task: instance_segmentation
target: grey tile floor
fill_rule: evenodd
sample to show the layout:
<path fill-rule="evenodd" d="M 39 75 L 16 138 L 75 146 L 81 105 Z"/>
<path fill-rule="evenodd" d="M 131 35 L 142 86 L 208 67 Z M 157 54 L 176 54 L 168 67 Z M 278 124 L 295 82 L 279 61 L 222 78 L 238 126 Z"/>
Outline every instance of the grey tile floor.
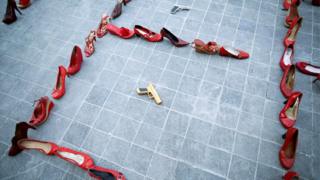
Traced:
<path fill-rule="evenodd" d="M 213 40 L 249 51 L 252 57 L 244 61 L 198 54 L 191 48 L 175 48 L 166 41 L 159 43 L 149 43 L 140 39 L 123 40 L 111 35 L 97 40 L 96 51 L 92 57 L 85 58 L 81 72 L 67 80 L 67 92 L 61 100 L 55 101 L 56 106 L 48 121 L 36 130 L 30 133 L 30 137 L 49 141 L 89 153 L 98 165 L 123 171 L 128 180 L 149 180 L 228 179 L 243 180 L 280 179 L 285 172 L 279 165 L 278 150 L 282 143 L 281 134 L 285 132 L 278 120 L 278 115 L 284 100 L 279 90 L 281 74 L 278 62 L 283 51 L 282 40 L 287 30 L 283 25 L 285 12 L 281 10 L 281 0 L 132 0 L 131 4 L 124 8 L 123 15 L 114 22 L 119 26 L 131 27 L 135 24 L 140 24 L 158 31 L 163 25 L 190 42 L 197 37 L 207 41 Z M 76 44 L 83 46 L 85 37 L 90 29 L 97 27 L 102 12 L 111 12 L 115 2 L 111 0 L 62 0 L 34 0 L 33 5 L 24 11 L 16 23 L 9 26 L 0 23 L 0 120 L 0 179 L 89 179 L 85 172 L 55 157 L 49 157 L 34 151 L 26 151 L 15 157 L 8 157 L 7 153 L 16 122 L 29 120 L 33 108 L 31 103 L 43 95 L 49 95 L 55 83 L 57 68 L 60 64 L 67 66 L 72 48 Z M 320 113 L 320 90 L 312 86 L 312 78 L 297 72 L 296 89 L 304 93 L 297 125 L 300 131 L 297 159 L 293 169 L 297 171 L 306 179 L 319 179 L 320 173 Z M 296 44 L 295 61 L 302 59 L 320 65 L 320 8 L 310 6 L 307 1 L 300 6 L 300 13 L 305 18 Z M 153 82 L 164 101 L 163 105 L 157 106 L 146 97 L 136 96 L 135 88 L 144 86 L 149 82 Z M 170 16 L 169 11 L 174 4 L 191 6 L 193 10 Z M 1 0 L 1 15 L 5 9 L 5 0 Z"/>

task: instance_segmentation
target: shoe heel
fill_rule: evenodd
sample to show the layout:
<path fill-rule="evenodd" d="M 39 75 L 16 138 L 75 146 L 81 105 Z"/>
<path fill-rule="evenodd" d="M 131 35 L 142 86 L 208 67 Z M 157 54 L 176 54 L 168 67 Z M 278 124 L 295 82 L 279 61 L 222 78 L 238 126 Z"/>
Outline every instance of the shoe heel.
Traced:
<path fill-rule="evenodd" d="M 22 15 L 21 11 L 19 9 L 16 4 L 15 2 L 14 4 L 14 8 L 17 12 L 18 11 L 19 14 Z"/>
<path fill-rule="evenodd" d="M 285 139 L 286 137 L 286 133 L 285 133 L 282 135 L 282 139 Z"/>

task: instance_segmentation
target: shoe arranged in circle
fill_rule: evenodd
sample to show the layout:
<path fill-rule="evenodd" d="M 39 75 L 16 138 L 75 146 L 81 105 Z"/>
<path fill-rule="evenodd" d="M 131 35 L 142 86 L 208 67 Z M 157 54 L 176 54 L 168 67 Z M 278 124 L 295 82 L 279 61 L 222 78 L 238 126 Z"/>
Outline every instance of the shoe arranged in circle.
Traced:
<path fill-rule="evenodd" d="M 295 160 L 296 152 L 298 141 L 298 129 L 294 128 L 289 128 L 286 133 L 284 136 L 283 134 L 283 136 L 285 140 L 281 148 L 280 147 L 279 156 L 280 164 L 281 164 L 283 168 L 288 169 L 292 168 L 294 164 Z"/>
<path fill-rule="evenodd" d="M 162 35 L 154 32 L 144 27 L 139 25 L 135 25 L 134 30 L 134 31 L 137 36 L 142 38 L 150 42 L 159 42 L 163 40 L 163 39 Z"/>
<path fill-rule="evenodd" d="M 54 106 L 53 100 L 52 102 L 46 95 L 45 97 L 41 97 L 37 102 L 35 106 L 34 110 L 32 114 L 32 116 L 29 122 L 30 125 L 34 126 L 38 126 L 42 124 L 48 119 L 50 112 Z"/>
<path fill-rule="evenodd" d="M 160 35 L 161 33 L 162 37 L 166 37 L 171 43 L 172 44 L 177 47 L 181 47 L 186 46 L 190 43 L 188 42 L 183 40 L 175 36 L 175 35 L 165 28 L 161 28 L 163 29 L 160 31 Z"/>
<path fill-rule="evenodd" d="M 285 105 L 280 112 L 279 117 L 281 124 L 286 128 L 288 128 L 293 127 L 297 119 L 298 112 L 300 103 L 303 95 L 301 92 L 293 92 L 289 98 L 288 96 L 287 102 L 286 100 Z"/>
<path fill-rule="evenodd" d="M 299 19 L 300 17 L 298 9 L 298 7 L 300 4 L 300 0 L 288 0 L 291 1 L 290 4 L 288 14 L 285 19 L 284 26 L 288 28 L 289 28 L 294 21 L 295 19 Z"/>
<path fill-rule="evenodd" d="M 56 83 L 55 87 L 52 93 L 52 97 L 55 99 L 60 99 L 65 93 L 65 81 L 67 74 L 68 76 L 67 71 L 63 66 L 59 66 L 58 71 Z"/>
<path fill-rule="evenodd" d="M 85 50 L 84 50 L 86 58 L 87 57 L 89 57 L 94 53 L 95 49 L 94 43 L 96 40 L 96 34 L 95 30 L 91 30 L 88 36 L 86 37 L 85 42 L 86 46 L 85 44 Z"/>
<path fill-rule="evenodd" d="M 283 95 L 283 96 L 287 98 L 291 96 L 293 92 L 295 83 L 295 65 L 290 65 L 292 66 L 287 67 L 284 71 L 280 84 L 280 89 Z"/>
<path fill-rule="evenodd" d="M 288 171 L 283 177 L 283 180 L 299 180 L 299 174 L 296 172 L 292 171 Z"/>
<path fill-rule="evenodd" d="M 88 155 L 82 152 L 77 151 L 64 147 L 60 147 L 56 150 L 55 155 L 62 159 L 75 165 L 87 171 L 87 170 L 91 169 L 94 165 L 94 162 L 92 158 Z"/>
<path fill-rule="evenodd" d="M 88 172 L 90 176 L 96 179 L 107 180 L 126 180 L 125 176 L 120 172 L 110 169 L 103 168 L 98 166 L 93 166 Z"/>
<path fill-rule="evenodd" d="M 76 46 L 75 45 L 72 51 L 72 54 L 71 54 L 69 67 L 67 69 L 67 74 L 69 75 L 73 75 L 80 71 L 82 62 L 83 62 L 83 58 L 82 53 L 80 47 Z"/>
<path fill-rule="evenodd" d="M 110 23 L 106 26 L 107 31 L 112 34 L 122 38 L 124 39 L 128 39 L 133 37 L 135 34 L 135 32 L 134 31 L 127 28 L 123 27 L 120 28 Z"/>

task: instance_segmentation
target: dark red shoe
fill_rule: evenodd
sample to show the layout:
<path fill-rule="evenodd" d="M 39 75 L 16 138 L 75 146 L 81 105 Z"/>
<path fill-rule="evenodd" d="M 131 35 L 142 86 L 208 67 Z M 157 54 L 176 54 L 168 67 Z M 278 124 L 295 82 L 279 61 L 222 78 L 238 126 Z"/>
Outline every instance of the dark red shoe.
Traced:
<path fill-rule="evenodd" d="M 117 0 L 117 3 L 114 8 L 112 12 L 112 16 L 111 14 L 112 19 L 115 19 L 121 15 L 122 11 L 122 0 L 120 3 L 119 0 Z"/>
<path fill-rule="evenodd" d="M 42 141 L 31 139 L 26 138 L 24 139 L 20 139 L 17 143 L 20 149 L 24 150 L 25 149 L 30 149 L 37 150 L 47 155 L 54 155 L 55 153 L 58 149 L 58 145 L 54 144 L 54 143 Z"/>
<path fill-rule="evenodd" d="M 284 136 L 285 138 L 284 144 L 282 146 L 279 152 L 279 159 L 281 164 L 283 168 L 288 169 L 289 169 L 294 165 L 295 159 L 296 150 L 298 142 L 298 129 L 294 128 L 289 128 Z"/>
<path fill-rule="evenodd" d="M 291 25 L 290 28 L 287 33 L 284 39 L 284 45 L 285 47 L 294 46 L 298 32 L 301 26 L 303 18 L 301 17 L 299 18 L 294 19 L 294 20 Z"/>
<path fill-rule="evenodd" d="M 301 72 L 308 75 L 316 76 L 320 75 L 320 67 L 318 66 L 311 65 L 310 63 L 304 62 L 297 62 L 296 65 L 297 69 Z"/>
<path fill-rule="evenodd" d="M 85 39 L 85 43 L 86 43 L 84 51 L 85 52 L 85 56 L 88 57 L 89 57 L 94 53 L 95 49 L 94 42 L 95 44 L 96 38 L 96 34 L 95 30 L 91 30 L 89 34 Z"/>
<path fill-rule="evenodd" d="M 126 179 L 124 175 L 120 172 L 113 170 L 104 168 L 97 166 L 93 166 L 88 172 L 90 176 L 98 180 L 124 180 Z"/>
<path fill-rule="evenodd" d="M 32 126 L 25 122 L 21 122 L 16 124 L 15 135 L 11 140 L 12 145 L 11 146 L 8 155 L 10 156 L 14 156 L 18 154 L 23 151 L 18 145 L 18 141 L 22 139 L 28 138 L 28 130 L 29 128 L 33 129 L 37 129 L 36 128 Z"/>
<path fill-rule="evenodd" d="M 299 108 L 299 103 L 300 105 L 301 99 L 303 94 L 300 92 L 294 92 L 287 100 L 285 103 L 285 105 L 281 111 L 279 115 L 279 118 L 281 123 L 285 128 L 289 128 L 293 127 L 297 119 L 298 112 Z"/>
<path fill-rule="evenodd" d="M 42 124 L 47 120 L 51 110 L 54 106 L 54 103 L 46 96 L 44 97 L 42 97 L 38 100 L 34 110 L 30 121 L 29 122 L 30 125 L 34 126 L 38 126 Z"/>
<path fill-rule="evenodd" d="M 16 21 L 17 19 L 17 15 L 16 17 L 15 11 L 17 11 L 21 14 L 20 10 L 17 7 L 15 0 L 7 0 L 7 5 L 5 14 L 3 19 L 2 22 L 6 24 L 10 24 Z"/>
<path fill-rule="evenodd" d="M 144 27 L 139 25 L 135 25 L 134 30 L 135 34 L 140 37 L 141 37 L 150 42 L 159 42 L 163 40 L 163 39 L 162 35 L 154 32 Z"/>
<path fill-rule="evenodd" d="M 29 0 L 19 0 L 18 6 L 20 9 L 24 9 L 30 6 L 31 5 L 31 1 Z"/>
<path fill-rule="evenodd" d="M 288 28 L 291 27 L 291 26 L 295 19 L 299 19 L 300 17 L 298 9 L 298 7 L 300 4 L 300 0 L 291 0 L 291 3 L 289 8 L 289 12 L 285 19 L 284 25 Z"/>
<path fill-rule="evenodd" d="M 94 167 L 94 162 L 92 158 L 88 155 L 84 153 L 77 151 L 64 147 L 59 147 L 55 153 L 55 155 L 62 159 L 63 159 L 85 170 L 88 170 Z"/>
<path fill-rule="evenodd" d="M 175 35 L 165 28 L 161 28 L 163 29 L 160 32 L 160 34 L 164 37 L 168 38 L 173 45 L 177 47 L 181 47 L 185 46 L 189 44 L 189 42 L 187 42 L 175 36 Z"/>
<path fill-rule="evenodd" d="M 299 174 L 296 172 L 292 171 L 288 171 L 283 177 L 283 180 L 299 180 Z"/>
<path fill-rule="evenodd" d="M 291 4 L 291 0 L 283 0 L 283 10 L 288 10 L 289 9 Z"/>
<path fill-rule="evenodd" d="M 75 45 L 72 51 L 72 55 L 71 53 L 69 68 L 68 66 L 67 72 L 69 75 L 73 75 L 77 73 L 81 68 L 81 65 L 83 61 L 83 58 L 80 47 L 76 46 Z"/>
<path fill-rule="evenodd" d="M 312 0 L 312 5 L 316 6 L 320 6 L 320 0 Z"/>
<path fill-rule="evenodd" d="M 282 79 L 280 85 L 280 89 L 283 95 L 287 98 L 291 96 L 293 92 L 295 81 L 295 67 L 296 66 L 292 65 L 288 67 L 284 70 L 284 71 Z"/>
<path fill-rule="evenodd" d="M 56 84 L 54 89 L 52 93 L 52 97 L 55 99 L 58 99 L 62 97 L 65 93 L 65 80 L 67 75 L 67 71 L 63 66 L 59 66 L 59 70 L 58 72 Z"/>
<path fill-rule="evenodd" d="M 236 49 L 232 47 L 225 46 L 221 46 L 220 51 L 219 49 L 219 54 L 222 56 L 228 56 L 238 59 L 245 59 L 249 58 L 249 54 L 247 52 L 237 49 Z"/>
<path fill-rule="evenodd" d="M 285 49 L 279 63 L 281 68 L 283 71 L 287 68 L 293 64 L 294 51 L 294 47 L 292 44 L 287 47 L 285 47 Z"/>
<path fill-rule="evenodd" d="M 122 27 L 120 28 L 110 23 L 106 26 L 107 31 L 110 32 L 110 33 L 120 37 L 124 39 L 128 39 L 133 37 L 135 34 L 135 32 L 134 31 L 127 28 Z"/>

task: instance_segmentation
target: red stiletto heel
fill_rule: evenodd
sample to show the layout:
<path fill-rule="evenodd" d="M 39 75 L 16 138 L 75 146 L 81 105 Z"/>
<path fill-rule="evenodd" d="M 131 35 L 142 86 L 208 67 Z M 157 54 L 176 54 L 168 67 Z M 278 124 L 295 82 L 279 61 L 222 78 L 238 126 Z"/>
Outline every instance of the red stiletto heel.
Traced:
<path fill-rule="evenodd" d="M 31 1 L 29 0 L 20 0 L 18 4 L 18 6 L 20 9 L 24 9 L 30 6 L 31 5 Z"/>
<path fill-rule="evenodd" d="M 189 42 L 187 42 L 175 36 L 175 35 L 165 28 L 161 28 L 163 29 L 160 32 L 160 34 L 164 37 L 168 38 L 170 40 L 171 44 L 172 44 L 177 47 L 181 47 L 185 46 L 189 44 Z"/>
<path fill-rule="evenodd" d="M 81 65 L 83 61 L 83 58 L 80 47 L 76 46 L 75 45 L 72 51 L 72 55 L 71 53 L 69 68 L 68 66 L 67 72 L 69 75 L 73 75 L 77 73 L 81 68 Z"/>
<path fill-rule="evenodd" d="M 288 99 L 285 103 L 285 105 L 281 111 L 279 115 L 279 118 L 282 125 L 286 128 L 288 128 L 293 127 L 296 121 L 298 113 L 299 107 L 303 94 L 300 92 L 294 92 Z"/>
<path fill-rule="evenodd" d="M 135 25 L 134 30 L 135 34 L 140 37 L 141 37 L 146 40 L 150 42 L 159 42 L 163 40 L 163 39 L 162 35 L 154 32 L 144 27 L 139 25 Z"/>
<path fill-rule="evenodd" d="M 296 150 L 298 142 L 298 129 L 294 128 L 289 128 L 284 136 L 285 136 L 285 140 L 279 152 L 279 159 L 281 164 L 285 169 L 289 169 L 294 165 L 295 159 Z"/>
<path fill-rule="evenodd" d="M 283 95 L 287 98 L 291 96 L 293 92 L 295 81 L 295 67 L 296 66 L 292 65 L 288 67 L 287 67 L 284 72 L 283 75 L 280 85 L 280 88 Z"/>
<path fill-rule="evenodd" d="M 299 174 L 296 172 L 292 171 L 288 171 L 283 177 L 283 180 L 299 180 Z"/>
<path fill-rule="evenodd" d="M 105 14 L 103 14 L 100 22 L 96 32 L 97 33 L 97 37 L 100 38 L 102 38 L 107 32 L 107 31 L 106 27 L 109 22 L 110 24 L 111 18 Z"/>
<path fill-rule="evenodd" d="M 96 32 L 93 30 L 91 30 L 89 35 L 88 36 L 85 40 L 86 44 L 85 49 L 85 53 L 86 57 L 88 57 L 92 55 L 94 53 L 95 49 L 94 43 L 96 40 Z"/>
<path fill-rule="evenodd" d="M 110 169 L 103 168 L 98 166 L 93 166 L 88 172 L 90 176 L 98 180 L 110 179 L 115 180 L 126 180 L 125 176 L 120 172 Z"/>
<path fill-rule="evenodd" d="M 58 72 L 56 85 L 52 93 L 52 97 L 55 99 L 58 99 L 62 97 L 65 93 L 65 79 L 67 75 L 67 71 L 63 66 L 59 66 L 59 70 Z"/>
<path fill-rule="evenodd" d="M 283 71 L 293 64 L 294 51 L 294 47 L 291 43 L 288 47 L 285 47 L 283 54 L 280 60 L 280 66 Z"/>
<path fill-rule="evenodd" d="M 24 139 L 20 139 L 17 144 L 18 144 L 19 148 L 23 150 L 26 149 L 30 149 L 37 150 L 47 155 L 54 155 L 54 154 L 58 149 L 58 145 L 54 144 L 54 143 L 42 141 L 31 139 L 26 138 Z"/>
<path fill-rule="evenodd" d="M 15 0 L 8 0 L 7 3 L 6 12 L 4 17 L 2 21 L 6 24 L 10 24 L 16 21 L 17 19 L 17 15 L 16 17 L 15 11 L 17 11 L 21 14 L 20 15 L 22 14 L 18 8 L 17 7 Z"/>
<path fill-rule="evenodd" d="M 118 36 L 124 39 L 128 39 L 133 37 L 135 34 L 135 32 L 134 31 L 127 28 L 122 27 L 120 28 L 110 23 L 106 26 L 107 31 L 114 35 Z"/>
<path fill-rule="evenodd" d="M 285 19 L 284 26 L 285 24 L 285 27 L 289 28 L 295 19 L 299 19 L 300 17 L 298 10 L 298 6 L 300 5 L 300 0 L 291 0 L 291 4 L 290 5 L 288 14 Z"/>
<path fill-rule="evenodd" d="M 64 147 L 59 147 L 55 153 L 55 155 L 62 159 L 75 165 L 87 171 L 88 170 L 94 167 L 94 162 L 92 158 L 88 155 L 84 153 L 77 151 Z"/>
<path fill-rule="evenodd" d="M 42 124 L 47 120 L 50 113 L 50 112 L 54 106 L 54 104 L 46 95 L 45 97 L 41 97 L 38 101 L 33 112 L 31 119 L 29 122 L 30 125 L 34 126 L 38 126 Z"/>
<path fill-rule="evenodd" d="M 301 17 L 296 19 L 292 22 L 292 23 L 289 30 L 288 31 L 284 39 L 284 45 L 285 47 L 294 46 L 298 32 L 301 26 L 303 18 Z"/>

